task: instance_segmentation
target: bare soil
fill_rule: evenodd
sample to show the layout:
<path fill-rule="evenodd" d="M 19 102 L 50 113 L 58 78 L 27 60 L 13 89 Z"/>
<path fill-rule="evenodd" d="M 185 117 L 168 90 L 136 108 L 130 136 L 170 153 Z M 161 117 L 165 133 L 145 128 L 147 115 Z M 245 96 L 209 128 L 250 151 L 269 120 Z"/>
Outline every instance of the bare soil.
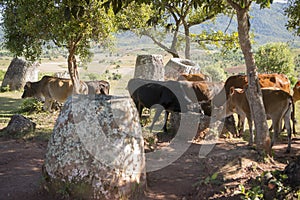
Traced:
<path fill-rule="evenodd" d="M 240 139 L 220 139 L 211 152 L 204 158 L 198 158 L 199 151 L 202 143 L 192 143 L 185 153 L 177 160 L 168 166 L 157 171 L 147 173 L 147 190 L 145 194 L 145 200 L 156 199 L 184 200 L 195 199 L 240 199 L 240 196 L 234 193 L 238 190 L 238 185 L 242 184 L 246 186 L 250 179 L 260 175 L 263 171 L 278 170 L 283 170 L 287 163 L 300 155 L 300 139 L 294 137 L 292 147 L 292 151 L 289 155 L 285 153 L 286 143 L 282 142 L 274 147 L 274 156 L 273 161 L 269 162 L 260 161 L 257 152 L 245 142 Z M 0 199 L 11 200 L 27 200 L 52 199 L 41 187 L 41 171 L 47 146 L 47 142 L 35 141 L 37 140 L 26 141 L 21 139 L 17 140 L 0 137 Z M 159 143 L 158 149 L 162 146 L 168 145 L 169 142 Z M 216 174 L 217 178 L 209 178 Z"/>

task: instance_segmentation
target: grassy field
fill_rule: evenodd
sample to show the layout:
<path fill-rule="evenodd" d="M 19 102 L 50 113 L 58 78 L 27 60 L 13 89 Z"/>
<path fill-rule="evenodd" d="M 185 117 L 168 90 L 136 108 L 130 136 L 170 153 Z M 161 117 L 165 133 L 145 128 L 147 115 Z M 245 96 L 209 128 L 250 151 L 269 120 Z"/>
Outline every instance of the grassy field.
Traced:
<path fill-rule="evenodd" d="M 87 68 L 80 68 L 80 74 L 83 80 L 91 80 L 92 78 L 108 80 L 111 83 L 111 89 L 110 93 L 113 95 L 128 95 L 126 88 L 128 80 L 132 78 L 134 74 L 134 67 L 137 53 L 133 49 L 130 53 L 121 53 L 116 56 L 102 55 L 95 55 L 92 62 L 88 64 Z M 45 112 L 34 114 L 23 113 L 20 111 L 24 100 L 21 99 L 22 91 L 16 91 L 12 92 L 8 92 L 0 93 L 0 129 L 6 127 L 12 115 L 19 113 L 24 115 L 30 118 L 38 125 L 34 135 L 26 136 L 30 138 L 48 135 L 51 133 L 58 113 L 45 113 Z M 40 68 L 40 74 L 51 74 L 58 71 L 66 71 L 66 60 L 62 57 L 58 57 L 55 61 L 50 59 L 43 59 Z M 8 58 L 2 58 L 0 61 L 0 70 L 6 70 L 11 60 Z M 296 130 L 300 131 L 300 105 L 299 101 L 296 105 L 296 118 L 299 123 L 296 124 Z M 120 78 L 116 80 L 109 80 L 112 74 L 121 74 Z M 165 65 L 171 57 L 165 56 L 163 61 Z"/>
<path fill-rule="evenodd" d="M 53 128 L 57 117 L 59 113 L 57 111 L 53 113 L 45 112 L 35 113 L 31 113 L 21 112 L 22 105 L 24 101 L 21 97 L 22 92 L 19 91 L 15 92 L 8 92 L 0 93 L 0 129 L 6 127 L 12 115 L 17 114 L 21 114 L 27 117 L 37 124 L 35 132 L 28 134 L 24 136 L 19 136 L 25 139 L 33 139 L 31 138 L 46 140 L 50 137 Z M 296 106 L 296 114 L 295 116 L 298 122 L 300 122 L 300 102 L 297 102 L 295 108 Z M 300 133 L 300 123 L 296 123 L 296 130 Z M 247 136 L 243 139 L 247 140 Z M 120 88 L 120 91 L 125 91 Z M 270 120 L 268 124 L 271 124 Z"/>

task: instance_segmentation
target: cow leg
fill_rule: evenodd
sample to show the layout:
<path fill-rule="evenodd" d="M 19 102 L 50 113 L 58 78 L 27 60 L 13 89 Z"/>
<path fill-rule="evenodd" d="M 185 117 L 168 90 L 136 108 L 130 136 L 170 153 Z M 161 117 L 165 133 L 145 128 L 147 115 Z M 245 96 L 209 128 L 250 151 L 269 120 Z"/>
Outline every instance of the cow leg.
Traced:
<path fill-rule="evenodd" d="M 245 131 L 245 125 L 246 127 L 245 120 L 246 116 L 243 114 L 238 114 L 238 137 L 242 137 Z"/>
<path fill-rule="evenodd" d="M 243 132 L 244 132 L 243 127 L 244 129 L 244 120 L 245 120 L 242 116 L 238 114 L 238 125 L 237 126 L 239 135 L 237 136 L 242 136 Z"/>
<path fill-rule="evenodd" d="M 169 111 L 165 111 L 165 118 L 164 121 L 165 119 L 164 123 L 163 130 L 166 134 L 167 130 L 167 124 L 169 113 Z"/>
<path fill-rule="evenodd" d="M 271 143 L 271 147 L 275 144 L 276 140 L 277 140 L 280 129 L 280 126 L 281 122 L 280 124 L 281 119 L 276 119 L 272 118 L 272 122 L 273 128 L 274 130 L 272 139 Z"/>
<path fill-rule="evenodd" d="M 155 112 L 155 115 L 153 119 L 152 123 L 150 127 L 150 134 L 152 132 L 155 122 L 159 120 L 158 119 L 161 114 L 163 110 L 163 108 L 162 107 L 158 107 Z"/>
<path fill-rule="evenodd" d="M 293 101 L 292 103 L 291 118 L 292 119 L 293 127 L 293 133 L 295 137 L 297 133 L 296 132 L 295 126 L 296 122 L 295 115 L 295 104 Z"/>
<path fill-rule="evenodd" d="M 253 126 L 252 119 L 251 118 L 247 118 L 249 127 L 249 135 L 250 133 L 249 140 L 249 146 L 252 146 L 253 144 L 254 139 L 253 130 Z"/>
<path fill-rule="evenodd" d="M 286 153 L 290 153 L 291 147 L 291 136 L 292 132 L 291 128 L 290 119 L 291 114 L 290 110 L 285 114 L 284 119 L 285 126 L 288 134 L 288 146 L 286 150 Z"/>
<path fill-rule="evenodd" d="M 43 110 L 45 111 L 49 111 L 50 113 L 52 106 L 52 100 L 51 99 L 47 99 L 46 97 L 45 102 L 43 106 Z"/>

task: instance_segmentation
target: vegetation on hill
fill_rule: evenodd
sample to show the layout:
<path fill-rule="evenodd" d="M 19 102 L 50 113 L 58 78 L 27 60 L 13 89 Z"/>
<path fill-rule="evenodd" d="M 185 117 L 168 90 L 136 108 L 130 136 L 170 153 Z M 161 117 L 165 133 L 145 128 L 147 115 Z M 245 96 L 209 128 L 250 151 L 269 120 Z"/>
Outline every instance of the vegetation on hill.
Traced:
<path fill-rule="evenodd" d="M 296 47 L 300 47 L 300 38 L 292 35 L 294 34 L 286 29 L 286 24 L 288 20 L 284 13 L 284 9 L 286 6 L 286 4 L 280 3 L 273 3 L 269 9 L 268 8 L 264 9 L 260 9 L 259 5 L 255 4 L 252 5 L 250 12 L 251 19 L 250 20 L 251 26 L 251 30 L 255 35 L 254 41 L 255 39 L 256 47 L 266 43 L 273 42 L 289 42 Z M 211 29 L 216 30 L 226 30 L 228 27 L 228 32 L 236 31 L 237 25 L 236 17 L 234 15 L 232 22 L 228 16 L 220 15 L 215 22 L 208 24 L 203 25 L 196 27 L 193 31 L 197 32 L 203 30 Z"/>

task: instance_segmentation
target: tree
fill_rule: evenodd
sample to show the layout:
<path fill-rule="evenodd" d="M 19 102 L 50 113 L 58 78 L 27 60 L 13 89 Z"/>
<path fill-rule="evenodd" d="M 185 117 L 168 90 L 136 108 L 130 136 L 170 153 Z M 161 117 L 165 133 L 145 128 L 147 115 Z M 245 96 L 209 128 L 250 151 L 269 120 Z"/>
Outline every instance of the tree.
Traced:
<path fill-rule="evenodd" d="M 17 56 L 25 56 L 26 59 L 34 60 L 38 59 L 42 52 L 44 45 L 49 44 L 54 44 L 60 47 L 68 48 L 68 56 L 67 60 L 70 76 L 73 83 L 74 93 L 81 93 L 82 91 L 78 73 L 78 64 L 76 58 L 76 54 L 82 59 L 88 58 L 91 54 L 89 48 L 92 41 L 104 43 L 106 39 L 110 37 L 111 33 L 115 31 L 114 19 L 112 10 L 105 10 L 103 1 L 77 0 L 4 0 L 0 2 L 3 10 L 4 43 L 5 47 Z"/>
<path fill-rule="evenodd" d="M 286 74 L 290 79 L 291 81 L 294 74 L 294 67 L 295 69 L 294 61 L 294 57 L 289 47 L 286 43 L 269 43 L 259 48 L 255 55 L 255 59 L 258 69 L 259 73 L 279 73 Z"/>
<path fill-rule="evenodd" d="M 149 4 L 147 11 L 145 12 L 145 4 L 139 4 L 142 2 L 148 2 L 142 0 L 140 1 L 135 1 L 137 5 L 146 13 L 150 15 L 141 19 L 148 19 L 138 25 L 130 23 L 124 24 L 123 29 L 127 30 L 129 29 L 139 35 L 145 35 L 152 39 L 154 43 L 169 53 L 174 57 L 179 57 L 178 50 L 182 47 L 184 48 L 185 58 L 190 59 L 191 55 L 190 56 L 191 44 L 193 42 L 198 42 L 203 48 L 207 44 L 213 44 L 218 45 L 221 43 L 225 44 L 227 49 L 231 49 L 238 46 L 237 33 L 226 34 L 221 31 L 213 32 L 204 31 L 199 34 L 190 33 L 191 27 L 201 24 L 216 17 L 220 13 L 229 13 L 227 4 L 223 0 L 211 1 L 202 0 L 200 1 L 195 1 L 191 0 L 187 1 L 178 0 L 174 1 L 163 0 L 159 0 Z M 134 8 L 133 4 L 127 2 L 127 7 L 119 11 L 128 18 L 127 16 L 132 16 L 131 9 Z M 151 11 L 148 11 L 150 7 Z M 130 20 L 137 18 L 135 17 Z"/>
<path fill-rule="evenodd" d="M 271 145 L 268 128 L 264 106 L 263 107 L 262 95 L 259 84 L 258 79 L 257 69 L 254 58 L 252 50 L 250 37 L 249 32 L 250 29 L 249 12 L 250 7 L 253 0 L 226 0 L 227 2 L 236 12 L 238 24 L 238 34 L 240 46 L 242 50 L 244 57 L 246 65 L 247 71 L 248 83 L 247 96 L 253 117 L 257 135 L 256 139 L 257 149 L 260 151 L 265 151 L 266 153 L 270 153 Z M 111 0 L 106 3 L 113 6 L 115 11 L 122 9 L 122 6 L 129 2 L 133 1 L 131 0 L 124 1 L 118 0 Z M 255 2 L 259 4 L 263 8 L 269 7 L 273 0 L 256 0 Z M 137 0 L 140 2 L 150 3 L 153 1 L 145 0 Z M 183 3 L 187 1 L 180 1 L 179 5 L 183 4 Z M 197 7 L 197 1 L 192 1 L 195 2 L 194 6 Z"/>
<path fill-rule="evenodd" d="M 247 93 L 247 97 L 251 111 L 254 121 L 256 132 L 256 143 L 258 151 L 263 151 L 270 154 L 271 146 L 270 138 L 268 128 L 265 111 L 262 99 L 262 95 L 259 84 L 257 70 L 252 50 L 249 32 L 250 28 L 249 14 L 249 10 L 252 2 L 252 0 L 227 0 L 228 4 L 232 6 L 236 10 L 238 25 L 239 42 L 244 56 L 247 70 L 248 86 Z M 257 0 L 256 3 L 260 4 L 261 8 L 269 7 L 272 0 Z"/>
<path fill-rule="evenodd" d="M 289 19 L 288 18 L 287 28 L 294 31 L 296 35 L 300 36 L 300 0 L 288 0 L 288 5 L 285 10 L 285 14 L 287 15 Z"/>

